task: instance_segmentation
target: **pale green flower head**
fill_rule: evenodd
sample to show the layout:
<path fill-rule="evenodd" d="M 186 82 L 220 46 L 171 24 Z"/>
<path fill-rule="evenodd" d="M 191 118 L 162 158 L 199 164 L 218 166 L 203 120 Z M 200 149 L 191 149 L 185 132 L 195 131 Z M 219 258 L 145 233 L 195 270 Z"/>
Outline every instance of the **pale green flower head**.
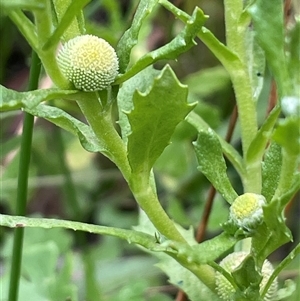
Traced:
<path fill-rule="evenodd" d="M 235 292 L 235 288 L 232 285 L 220 272 L 216 272 L 216 289 L 219 296 L 222 300 L 228 301 L 232 301 L 232 298 Z M 230 274 L 241 264 L 248 254 L 249 253 L 241 251 L 239 252 L 235 252 L 230 254 L 226 257 L 220 262 L 220 266 Z M 261 272 L 262 274 L 262 280 L 260 284 L 260 293 L 262 292 L 269 279 L 273 273 L 274 269 L 271 263 L 266 259 L 263 264 Z M 264 301 L 268 301 L 277 300 L 278 283 L 276 278 L 272 283 L 264 297 Z"/>
<path fill-rule="evenodd" d="M 118 73 L 118 68 L 119 68 L 117 55 L 113 47 L 105 40 L 92 35 L 81 35 L 70 40 L 64 44 L 58 55 L 58 63 L 64 75 L 77 89 L 85 91 L 94 91 L 106 89 L 109 85 L 113 83 Z"/>
<path fill-rule="evenodd" d="M 246 193 L 239 196 L 235 199 L 230 208 L 230 220 L 236 225 L 241 228 L 249 230 L 253 229 L 263 221 L 263 207 L 266 203 L 264 196 L 258 194 L 250 193 Z"/>

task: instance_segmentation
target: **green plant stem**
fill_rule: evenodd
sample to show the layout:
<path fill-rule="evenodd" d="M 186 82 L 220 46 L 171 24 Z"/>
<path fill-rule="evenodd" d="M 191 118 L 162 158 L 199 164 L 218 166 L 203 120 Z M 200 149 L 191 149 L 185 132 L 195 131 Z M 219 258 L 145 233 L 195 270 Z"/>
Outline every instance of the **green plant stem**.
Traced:
<path fill-rule="evenodd" d="M 11 20 L 12 20 L 23 35 L 31 47 L 39 56 L 43 62 L 43 66 L 50 77 L 54 83 L 54 84 L 63 89 L 67 89 L 71 88 L 70 84 L 63 75 L 58 66 L 56 58 L 56 51 L 55 47 L 50 49 L 46 51 L 42 51 L 40 47 L 39 43 L 37 35 L 37 29 L 31 21 L 26 16 L 21 10 L 13 10 L 8 13 Z M 39 18 L 42 19 L 42 17 Z"/>
<path fill-rule="evenodd" d="M 16 210 L 16 215 L 25 215 L 26 213 L 27 194 L 28 186 L 28 177 L 30 161 L 32 137 L 34 120 L 34 116 L 24 112 L 23 132 L 22 135 L 20 151 L 20 155 L 18 179 Z M 19 282 L 21 269 L 24 228 L 19 228 L 15 230 L 14 236 L 10 277 L 8 301 L 18 301 L 18 296 Z M 30 74 L 28 90 L 33 90 L 37 88 L 41 66 L 40 64 L 40 60 L 35 52 L 32 53 L 32 58 Z"/>
<path fill-rule="evenodd" d="M 117 132 L 113 124 L 111 113 L 111 107 L 103 108 L 98 97 L 96 93 L 89 93 L 87 98 L 76 100 L 81 110 L 100 142 L 107 151 L 104 151 L 103 154 L 107 156 L 110 160 L 116 164 L 122 173 L 126 181 L 128 182 L 130 177 L 131 169 L 127 157 L 127 153 L 125 145 L 123 141 Z"/>
<path fill-rule="evenodd" d="M 238 108 L 239 116 L 241 127 L 241 135 L 244 157 L 246 157 L 249 147 L 257 132 L 257 117 L 255 103 L 252 94 L 251 81 L 246 62 L 246 50 L 245 41 L 246 25 L 240 22 L 243 11 L 243 2 L 238 0 L 224 0 L 225 13 L 226 39 L 228 48 L 238 56 L 240 63 L 240 65 L 236 72 L 231 72 L 231 78 L 235 92 Z M 255 164 L 247 170 L 247 176 L 244 182 L 244 188 L 245 192 L 261 193 L 261 168 L 260 164 Z"/>
<path fill-rule="evenodd" d="M 215 273 L 214 269 L 210 266 L 206 264 L 201 265 L 195 264 L 191 264 L 187 262 L 183 262 L 179 260 L 170 253 L 169 255 L 174 258 L 183 266 L 189 270 L 204 284 L 213 292 L 215 293 L 216 292 L 215 287 Z"/>
<path fill-rule="evenodd" d="M 44 3 L 44 8 L 41 10 L 37 10 L 33 11 L 33 12 L 35 19 L 36 30 L 39 43 L 39 49 L 43 48 L 42 47 L 49 38 L 51 34 L 52 28 L 52 19 L 51 6 L 49 1 L 47 0 L 39 0 Z"/>
<path fill-rule="evenodd" d="M 76 100 L 83 113 L 99 140 L 107 151 L 103 153 L 115 163 L 122 173 L 126 181 L 127 181 L 136 200 L 160 233 L 170 239 L 178 241 L 185 242 L 184 238 L 180 234 L 162 207 L 158 199 L 154 188 L 147 179 L 143 181 L 140 175 L 131 176 L 131 169 L 128 160 L 126 146 L 114 127 L 111 115 L 111 110 L 110 106 L 102 106 L 95 92 L 88 94 L 88 99 Z M 104 105 L 105 101 L 102 102 Z"/>
<path fill-rule="evenodd" d="M 267 295 L 268 290 L 273 282 L 282 270 L 296 258 L 296 256 L 300 254 L 300 244 L 296 244 L 298 245 L 289 253 L 287 257 L 282 260 L 276 267 L 274 271 L 266 284 L 261 294 L 262 297 L 265 297 L 266 293 Z"/>
<path fill-rule="evenodd" d="M 9 18 L 14 22 L 16 26 L 26 39 L 29 44 L 33 50 L 38 51 L 38 40 L 36 32 L 36 29 L 34 25 L 25 15 L 23 11 L 21 10 L 10 10 L 8 14 Z"/>
<path fill-rule="evenodd" d="M 225 26 L 226 34 L 226 41 L 227 47 L 238 55 L 242 62 L 244 62 L 245 56 L 244 58 L 245 53 L 243 43 L 244 45 L 244 39 L 241 40 L 241 34 L 245 32 L 240 26 L 240 18 L 242 14 L 243 10 L 243 1 L 235 0 L 224 0 L 225 17 L 226 27 Z"/>
<path fill-rule="evenodd" d="M 239 119 L 241 126 L 241 135 L 243 151 L 245 157 L 249 147 L 257 132 L 257 119 L 255 102 L 252 96 L 251 80 L 247 68 L 245 57 L 246 50 L 244 41 L 246 25 L 243 22 L 239 23 L 242 12 L 242 1 L 238 0 L 224 0 L 225 9 L 226 29 L 226 35 L 228 47 L 223 44 L 206 28 L 203 26 L 196 36 L 203 42 L 222 64 L 229 74 L 234 88 L 238 109 Z M 261 166 L 256 164 L 246 170 L 246 175 L 242 178 L 245 192 L 261 193 Z M 169 10 L 179 19 L 185 23 L 189 21 L 190 17 L 188 14 L 178 8 L 168 1 L 164 0 L 160 0 L 159 3 Z"/>
<path fill-rule="evenodd" d="M 175 241 L 182 242 L 186 242 L 185 240 L 176 228 L 172 220 L 168 216 L 158 200 L 157 194 L 154 187 L 148 180 L 144 181 L 141 175 L 132 175 L 129 185 L 132 192 L 136 200 L 140 206 L 145 212 L 150 220 L 158 231 L 167 238 Z"/>
<path fill-rule="evenodd" d="M 70 25 L 74 20 L 79 15 L 82 10 L 82 8 L 91 0 L 84 0 L 80 1 L 72 1 L 67 9 L 65 7 L 62 9 L 66 11 L 59 21 L 59 23 L 55 30 L 49 39 L 48 39 L 43 47 L 44 51 L 52 47 L 57 45 L 59 42 L 61 37 L 70 31 L 69 29 Z M 68 36 L 68 38 L 72 38 L 80 34 L 84 34 L 84 29 L 79 28 L 79 23 L 77 22 L 78 27 L 78 31 L 71 31 L 72 35 Z M 60 7 L 58 9 L 61 15 L 62 10 Z M 84 27 L 84 20 L 82 20 L 83 26 L 81 27 Z M 54 5 L 57 4 L 57 1 L 54 1 Z"/>

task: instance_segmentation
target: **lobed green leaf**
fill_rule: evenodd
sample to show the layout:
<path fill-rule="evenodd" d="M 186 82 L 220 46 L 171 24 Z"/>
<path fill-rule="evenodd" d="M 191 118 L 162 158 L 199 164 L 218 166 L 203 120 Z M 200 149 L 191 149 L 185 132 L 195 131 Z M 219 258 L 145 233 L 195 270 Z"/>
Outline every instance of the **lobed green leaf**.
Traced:
<path fill-rule="evenodd" d="M 127 143 L 128 137 L 131 132 L 131 129 L 126 112 L 128 113 L 133 110 L 133 104 L 132 99 L 134 94 L 136 90 L 142 92 L 140 93 L 145 93 L 153 82 L 155 78 L 159 76 L 160 72 L 159 70 L 155 70 L 152 66 L 150 66 L 143 70 L 133 77 L 128 80 L 122 84 L 117 97 L 118 99 L 119 119 L 119 123 L 121 130 L 123 140 Z"/>
<path fill-rule="evenodd" d="M 168 144 L 173 133 L 178 123 L 183 120 L 188 113 L 192 110 L 193 106 L 187 103 L 187 87 L 180 84 L 174 73 L 168 65 L 161 72 L 159 76 L 154 79 L 152 83 L 148 83 L 150 88 L 144 93 L 136 91 L 133 96 L 133 104 L 134 108 L 128 115 L 131 128 L 131 133 L 128 137 L 128 157 L 133 173 L 149 176 L 151 168 L 164 149 Z"/>

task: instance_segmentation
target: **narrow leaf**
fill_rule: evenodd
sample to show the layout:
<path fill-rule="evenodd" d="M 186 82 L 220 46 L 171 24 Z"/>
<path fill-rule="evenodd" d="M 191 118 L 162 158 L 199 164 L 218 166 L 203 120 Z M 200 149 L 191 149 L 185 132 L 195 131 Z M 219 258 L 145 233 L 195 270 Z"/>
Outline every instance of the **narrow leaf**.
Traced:
<path fill-rule="evenodd" d="M 258 44 L 257 40 L 255 37 L 255 33 L 252 26 L 248 26 L 246 32 L 246 49 L 247 65 L 251 81 L 252 91 L 254 100 L 257 101 L 259 97 L 262 90 L 264 81 L 265 63 L 265 55 L 263 50 Z"/>
<path fill-rule="evenodd" d="M 250 164 L 257 161 L 261 161 L 261 159 L 264 153 L 267 144 L 272 134 L 274 126 L 280 113 L 280 107 L 278 106 L 274 108 L 257 133 L 255 137 L 251 143 L 248 149 L 246 157 L 247 164 Z"/>
<path fill-rule="evenodd" d="M 197 35 L 198 37 L 210 50 L 218 59 L 222 64 L 231 76 L 232 78 L 238 69 L 243 68 L 242 64 L 238 56 L 222 43 L 216 38 L 210 30 L 202 26 L 200 30 Z M 160 4 L 162 5 L 176 16 L 180 20 L 187 24 L 190 20 L 190 16 L 185 12 L 179 9 L 169 1 L 165 0 L 160 0 Z"/>
<path fill-rule="evenodd" d="M 73 94 L 78 93 L 78 91 L 72 90 L 48 89 L 43 89 L 25 92 L 19 92 L 9 89 L 5 88 L 4 86 L 0 85 L 0 111 L 16 110 L 22 108 L 26 108 L 31 109 L 38 105 L 40 102 L 49 100 L 57 98 L 68 98 L 68 96 Z"/>
<path fill-rule="evenodd" d="M 227 167 L 222 153 L 222 148 L 217 136 L 210 128 L 206 131 L 200 131 L 197 140 L 194 144 L 197 158 L 199 164 L 198 168 L 207 178 L 212 184 L 220 193 L 224 198 L 227 202 L 232 203 L 237 196 L 237 194 L 233 188 L 230 182 L 226 172 Z"/>
<path fill-rule="evenodd" d="M 180 84 L 180 83 L 169 66 L 164 68 L 159 76 L 155 78 L 153 82 L 149 84 L 150 88 L 147 92 L 143 93 L 136 91 L 133 97 L 133 101 L 134 109 L 127 115 L 131 126 L 131 133 L 128 138 L 128 157 L 133 173 L 140 174 L 149 175 L 151 169 L 157 159 L 168 144 L 177 124 L 184 119 L 187 114 L 192 110 L 193 105 L 188 105 L 187 100 L 187 87 Z"/>
<path fill-rule="evenodd" d="M 283 269 L 289 265 L 300 253 L 300 243 L 298 243 L 296 247 L 277 265 L 274 271 L 268 281 L 263 290 L 262 295 L 263 297 L 267 292 L 269 287 Z M 283 299 L 290 295 L 287 289 L 287 291 L 284 292 L 288 294 L 282 299 Z M 292 288 L 292 293 L 294 292 Z M 280 297 L 279 301 L 281 299 Z"/>
<path fill-rule="evenodd" d="M 152 11 L 156 5 L 159 0 L 141 0 L 136 11 L 131 27 L 127 30 L 121 38 L 118 44 L 117 48 L 117 52 L 119 59 L 120 71 L 121 73 L 125 72 L 130 60 L 130 54 L 133 47 L 137 44 L 139 32 L 144 20 Z"/>
<path fill-rule="evenodd" d="M 76 16 L 80 15 L 84 6 L 92 0 L 83 0 L 81 1 L 73 1 L 67 9 L 64 14 L 61 18 L 57 28 L 55 30 L 43 47 L 43 50 L 47 50 L 49 48 L 57 45 L 60 39 L 64 34 L 72 22 L 76 22 Z M 78 32 L 74 32 L 74 36 L 78 35 L 81 33 L 79 29 L 78 28 Z"/>
<path fill-rule="evenodd" d="M 39 0 L 12 0 L 14 1 L 8 0 L 1 0 L 0 4 L 0 8 L 3 9 L 17 9 L 32 10 L 39 9 L 37 10 L 41 10 L 46 6 Z"/>
<path fill-rule="evenodd" d="M 29 113 L 35 116 L 43 118 L 70 132 L 75 135 L 77 135 L 82 145 L 87 151 L 94 152 L 101 152 L 106 153 L 107 151 L 104 145 L 102 145 L 93 132 L 89 126 L 83 123 L 70 115 L 64 111 L 58 108 L 42 104 L 39 104 L 36 108 L 30 109 L 24 109 Z"/>
<path fill-rule="evenodd" d="M 19 216 L 13 216 L 0 214 L 0 226 L 3 226 L 13 228 L 24 227 L 45 228 L 49 229 L 54 228 L 63 228 L 72 230 L 77 231 L 82 231 L 90 233 L 97 234 L 113 236 L 126 240 L 130 243 L 138 244 L 148 249 L 154 248 L 156 241 L 154 237 L 148 234 L 136 231 L 110 227 L 96 225 L 84 223 L 65 220 L 54 219 L 40 218 L 31 218 Z"/>
<path fill-rule="evenodd" d="M 148 66 L 159 60 L 166 59 L 177 59 L 179 55 L 185 52 L 196 44 L 194 40 L 200 30 L 205 22 L 207 18 L 204 14 L 202 10 L 197 7 L 194 12 L 190 19 L 186 24 L 185 28 L 169 43 L 145 55 L 136 62 L 134 66 L 116 80 L 116 83 L 121 83 L 133 76 Z"/>
<path fill-rule="evenodd" d="M 61 36 L 62 31 L 64 30 L 62 37 L 66 41 L 75 37 L 83 33 L 84 29 L 84 18 L 81 10 L 84 5 L 88 3 L 88 0 L 77 1 L 67 0 L 52 0 L 53 6 L 59 26 L 52 36 L 52 39 L 46 42 L 45 48 L 52 46 L 57 40 L 58 36 Z"/>

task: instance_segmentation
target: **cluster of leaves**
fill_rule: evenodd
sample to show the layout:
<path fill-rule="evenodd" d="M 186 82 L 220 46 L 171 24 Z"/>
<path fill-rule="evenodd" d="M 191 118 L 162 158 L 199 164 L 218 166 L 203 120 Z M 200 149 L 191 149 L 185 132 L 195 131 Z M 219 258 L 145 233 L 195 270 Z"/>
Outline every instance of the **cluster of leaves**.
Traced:
<path fill-rule="evenodd" d="M 216 299 L 213 282 L 214 273 L 210 266 L 219 269 L 215 263 L 218 258 L 231 249 L 240 240 L 248 236 L 252 237 L 251 256 L 232 277 L 241 291 L 249 286 L 248 276 L 252 275 L 251 282 L 258 283 L 261 277 L 256 270 L 273 251 L 292 239 L 291 234 L 285 223 L 283 211 L 294 194 L 299 190 L 300 174 L 296 169 L 299 158 L 299 79 L 297 72 L 300 66 L 296 59 L 299 22 L 294 25 L 289 44 L 290 56 L 285 54 L 283 14 L 281 1 L 256 1 L 242 11 L 236 24 L 227 23 L 227 32 L 232 41 L 226 47 L 204 25 L 208 17 L 196 6 L 191 16 L 164 0 L 140 0 L 129 29 L 121 37 L 116 48 L 120 63 L 120 73 L 111 89 L 97 94 L 70 90 L 55 61 L 55 52 L 60 40 L 64 41 L 84 32 L 85 27 L 82 9 L 89 1 L 19 1 L 15 2 L 3 1 L 2 8 L 18 27 L 32 48 L 39 56 L 46 71 L 58 88 L 44 89 L 26 92 L 17 92 L 1 86 L 0 111 L 23 110 L 37 117 L 45 119 L 76 136 L 88 152 L 102 153 L 118 166 L 137 201 L 148 217 L 141 215 L 140 225 L 133 230 L 99 226 L 68 221 L 7 216 L 1 216 L 1 225 L 10 227 L 64 228 L 118 237 L 143 247 L 160 258 L 160 267 L 169 276 L 172 283 L 187 292 L 191 300 L 199 300 L 199 296 Z M 231 225 L 224 224 L 224 232 L 201 244 L 197 244 L 192 233 L 177 226 L 166 216 L 158 201 L 152 171 L 156 163 L 158 170 L 163 164 L 163 160 L 186 139 L 188 144 L 196 132 L 198 136 L 194 145 L 198 168 L 226 201 L 231 204 L 238 194 L 227 173 L 226 157 L 238 175 L 245 191 L 264 194 L 268 203 L 264 208 L 264 222 L 252 233 L 245 232 Z M 194 46 L 196 37 L 201 39 L 222 63 L 229 75 L 235 90 L 241 123 L 242 155 L 230 144 L 224 140 L 205 117 L 205 105 L 193 101 L 206 94 L 197 87 L 204 74 L 198 73 L 185 79 L 187 86 L 180 83 L 171 67 L 165 66 L 160 72 L 151 66 L 161 60 L 174 60 Z M 182 30 L 168 43 L 132 61 L 131 56 L 133 48 L 137 45 L 142 26 L 160 4 L 183 22 Z M 256 74 L 264 72 L 266 60 L 277 85 L 280 104 L 274 108 L 258 130 L 256 123 L 256 106 L 262 87 L 261 79 Z M 71 276 L 71 265 L 67 257 L 60 276 L 39 287 L 44 298 L 60 298 L 67 293 L 74 300 L 78 299 L 74 285 L 58 286 L 61 276 L 66 282 Z M 76 100 L 89 125 L 72 116 L 66 110 L 42 102 L 61 98 Z M 59 253 L 64 251 L 54 243 L 38 249 L 29 256 L 40 258 L 41 253 L 48 253 L 52 261 L 48 262 L 43 273 L 51 276 Z M 245 34 L 249 53 L 242 53 L 234 39 L 235 34 L 238 39 Z M 116 132 L 111 112 L 112 106 L 117 106 L 121 136 Z M 275 271 L 274 278 L 298 252 L 297 247 L 286 261 L 282 262 Z M 228 82 L 228 75 L 224 70 L 216 68 L 212 73 Z M 180 135 L 180 126 L 193 127 L 180 138 L 176 141 L 176 135 Z M 27 272 L 35 283 L 38 276 L 33 265 Z M 31 10 L 36 22 L 32 23 L 21 10 Z M 250 290 L 251 300 L 258 300 L 259 294 Z M 117 1 L 111 1 L 111 5 L 106 4 L 112 14 Z M 281 296 L 286 297 L 291 292 L 284 290 Z M 285 118 L 277 119 L 281 112 L 285 113 Z M 245 64 L 246 60 L 253 62 L 250 67 Z M 182 175 L 175 167 L 172 172 Z M 248 26 L 252 19 L 254 30 Z M 114 27 L 121 28 L 117 20 Z M 52 294 L 52 287 L 59 288 Z M 229 0 L 227 10 L 232 8 Z M 178 158 L 182 157 L 182 153 L 177 152 Z M 114 20 L 122 18 L 118 14 Z M 98 111 L 98 119 L 93 118 Z M 172 136 L 174 141 L 168 146 Z"/>

